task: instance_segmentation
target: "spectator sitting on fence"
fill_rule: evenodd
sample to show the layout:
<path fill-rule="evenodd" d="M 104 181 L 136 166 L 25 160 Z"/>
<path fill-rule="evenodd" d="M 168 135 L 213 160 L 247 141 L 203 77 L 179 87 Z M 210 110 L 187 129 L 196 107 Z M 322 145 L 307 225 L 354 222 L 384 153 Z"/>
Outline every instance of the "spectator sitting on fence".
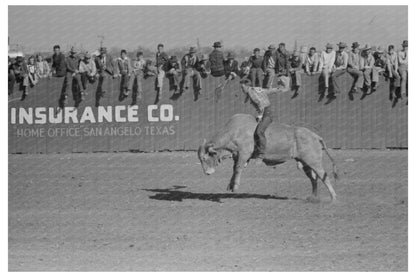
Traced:
<path fill-rule="evenodd" d="M 386 58 L 384 50 L 381 46 L 378 46 L 373 54 L 374 60 L 374 67 L 373 69 L 374 73 L 373 83 L 374 81 L 373 87 L 373 91 L 376 91 L 378 87 L 379 81 L 379 75 L 385 72 L 386 64 Z"/>
<path fill-rule="evenodd" d="M 265 74 L 263 87 L 266 88 L 270 88 L 272 85 L 275 74 L 276 76 L 277 58 L 276 53 L 276 49 L 275 45 L 271 44 L 268 48 L 264 55 L 262 68 Z"/>
<path fill-rule="evenodd" d="M 235 56 L 234 53 L 230 52 L 227 55 L 227 59 L 224 63 L 224 68 L 225 78 L 229 80 L 233 80 L 234 79 L 239 75 L 240 71 L 239 64 L 238 66 L 238 61 L 235 60 Z"/>
<path fill-rule="evenodd" d="M 197 64 L 196 68 L 197 70 L 200 74 L 203 79 L 207 78 L 210 73 L 211 75 L 211 63 L 210 63 L 208 54 L 202 54 L 198 63 Z"/>
<path fill-rule="evenodd" d="M 349 56 L 345 49 L 348 45 L 344 42 L 340 42 L 338 45 L 339 50 L 336 53 L 333 71 L 332 74 L 332 80 L 334 88 L 334 94 L 331 94 L 332 97 L 336 97 L 335 94 L 340 94 L 341 90 L 339 82 L 339 77 L 346 73 L 347 69 Z"/>
<path fill-rule="evenodd" d="M 144 72 L 144 78 L 147 79 L 147 78 L 157 76 L 157 69 L 152 60 L 148 59 L 145 61 Z"/>
<path fill-rule="evenodd" d="M 15 81 L 16 83 L 16 79 L 15 77 L 13 68 L 14 64 L 13 60 L 8 55 L 8 92 L 9 98 L 13 93 L 14 87 Z"/>
<path fill-rule="evenodd" d="M 318 70 L 319 62 L 319 56 L 317 52 L 316 54 L 316 49 L 315 47 L 311 47 L 307 56 L 306 55 L 305 66 L 305 70 L 308 75 L 316 74 Z"/>
<path fill-rule="evenodd" d="M 164 51 L 164 45 L 160 43 L 159 43 L 157 47 L 156 60 L 157 77 L 155 81 L 155 87 L 157 94 L 158 92 L 157 99 L 161 99 L 163 95 L 163 83 L 165 75 L 166 68 L 169 57 L 168 56 Z"/>
<path fill-rule="evenodd" d="M 240 76 L 241 79 L 244 79 L 249 78 L 250 70 L 249 61 L 249 57 L 245 57 L 242 63 L 241 63 L 239 76 Z"/>
<path fill-rule="evenodd" d="M 254 86 L 261 87 L 263 86 L 263 83 L 264 73 L 262 69 L 263 62 L 263 58 L 260 54 L 260 49 L 256 47 L 253 51 L 253 55 L 249 57 L 250 78 L 249 78 Z"/>
<path fill-rule="evenodd" d="M 364 80 L 363 77 L 363 73 L 360 69 L 360 53 L 359 46 L 360 46 L 358 42 L 354 42 L 352 45 L 352 49 L 350 53 L 349 54 L 347 71 L 353 78 L 354 79 L 352 87 L 349 93 L 349 97 L 352 101 L 353 99 L 353 94 L 357 92 L 358 88 L 361 89 L 363 88 L 363 84 Z"/>
<path fill-rule="evenodd" d="M 36 62 L 37 74 L 39 78 L 45 78 L 50 77 L 50 69 L 47 61 L 42 58 L 44 57 L 40 54 L 37 54 L 36 58 Z"/>
<path fill-rule="evenodd" d="M 143 86 L 142 84 L 145 72 L 146 62 L 143 57 L 143 52 L 139 51 L 136 55 L 136 59 L 134 60 L 132 65 L 133 69 L 133 73 L 137 82 L 137 94 L 132 94 L 133 98 L 132 105 L 136 105 L 137 99 L 142 99 L 143 91 Z"/>
<path fill-rule="evenodd" d="M 290 66 L 289 57 L 289 53 L 285 48 L 285 43 L 280 43 L 279 46 L 278 50 L 276 52 L 276 66 L 277 82 L 277 86 L 280 90 L 285 91 L 289 91 L 290 89 L 290 76 L 289 78 L 290 72 L 289 73 Z"/>
<path fill-rule="evenodd" d="M 34 56 L 30 56 L 28 60 L 27 67 L 28 77 L 29 85 L 30 87 L 34 87 L 38 82 L 39 78 L 37 74 L 37 69 L 36 65 L 35 58 Z"/>
<path fill-rule="evenodd" d="M 65 77 L 66 73 L 66 58 L 64 54 L 60 52 L 60 46 L 58 45 L 56 45 L 53 47 L 54 53 L 52 57 L 52 72 L 53 76 L 58 77 Z"/>
<path fill-rule="evenodd" d="M 402 50 L 398 52 L 398 61 L 399 69 L 398 69 L 401 79 L 401 86 L 400 84 L 401 90 L 401 97 L 403 98 L 406 96 L 408 83 L 408 40 L 404 40 L 402 44 Z"/>
<path fill-rule="evenodd" d="M 74 80 L 76 84 L 76 91 L 73 96 L 75 103 L 75 107 L 78 107 L 79 103 L 84 100 L 84 90 L 82 85 L 80 76 L 79 71 L 79 59 L 74 55 L 77 53 L 74 47 L 71 47 L 69 56 L 65 59 L 66 69 L 66 73 L 65 78 L 63 82 L 63 87 L 59 101 L 57 112 L 58 112 L 65 107 L 67 100 L 69 92 L 72 91 L 73 85 Z"/>
<path fill-rule="evenodd" d="M 180 76 L 182 72 L 181 66 L 178 60 L 177 56 L 171 56 L 168 61 L 167 66 L 167 71 L 166 75 L 169 79 L 173 86 L 174 93 L 176 93 L 178 91 L 180 82 Z"/>
<path fill-rule="evenodd" d="M 295 94 L 297 93 L 302 84 L 301 75 L 301 74 L 303 70 L 303 65 L 300 58 L 298 50 L 294 50 L 293 54 L 290 56 L 289 61 L 289 70 L 291 74 L 292 80 L 292 84 L 293 82 L 296 91 Z"/>
<path fill-rule="evenodd" d="M 181 93 L 185 90 L 189 89 L 190 85 L 190 79 L 192 78 L 193 82 L 194 92 L 197 94 L 199 94 L 202 87 L 201 84 L 201 76 L 197 70 L 196 69 L 197 63 L 198 65 L 199 60 L 196 54 L 196 48 L 194 47 L 190 47 L 189 52 L 190 53 L 185 54 L 181 61 L 183 83 L 183 87 L 181 89 Z"/>
<path fill-rule="evenodd" d="M 370 52 L 371 48 L 367 43 L 361 51 L 360 62 L 360 69 L 363 73 L 364 81 L 364 92 L 367 93 L 372 91 L 372 82 L 379 79 L 378 78 L 374 76 L 376 75 L 374 69 L 374 59 L 373 54 L 372 56 Z"/>
<path fill-rule="evenodd" d="M 120 82 L 120 91 L 119 100 L 122 101 L 123 99 L 129 95 L 132 90 L 134 79 L 133 71 L 130 59 L 127 55 L 127 51 L 123 49 L 120 53 L 120 57 L 117 58 L 116 63 L 116 74 L 117 76 L 121 77 Z"/>
<path fill-rule="evenodd" d="M 388 49 L 387 58 L 387 70 L 388 76 L 393 82 L 393 87 L 396 88 L 400 87 L 401 80 L 400 77 L 398 69 L 399 68 L 398 63 L 398 56 L 396 51 L 395 50 L 394 45 L 389 45 Z"/>
<path fill-rule="evenodd" d="M 100 55 L 96 56 L 95 61 L 94 61 L 96 66 L 98 77 L 98 81 L 96 97 L 96 102 L 95 104 L 98 108 L 99 104 L 99 100 L 104 96 L 109 85 L 110 78 L 115 78 L 114 66 L 115 67 L 113 58 L 107 54 L 107 47 L 100 47 Z"/>
<path fill-rule="evenodd" d="M 323 95 L 324 97 L 325 95 L 330 98 L 328 90 L 329 88 L 329 78 L 331 75 L 333 71 L 335 60 L 336 53 L 333 50 L 333 45 L 329 43 L 326 46 L 326 50 L 321 52 L 320 61 L 320 68 L 319 72 L 322 72 L 322 74 L 324 78 L 325 89 Z"/>
<path fill-rule="evenodd" d="M 87 52 L 81 60 L 79 66 L 79 72 L 81 76 L 81 81 L 84 91 L 86 90 L 88 81 L 91 85 L 92 84 L 96 81 L 97 76 L 97 72 L 95 62 L 91 62 L 91 55 Z"/>
<path fill-rule="evenodd" d="M 209 54 L 209 59 L 211 66 L 211 75 L 215 77 L 220 77 L 224 75 L 224 57 L 223 52 L 219 49 L 222 47 L 221 42 L 214 42 L 213 46 L 214 50 Z"/>
<path fill-rule="evenodd" d="M 28 94 L 28 87 L 29 83 L 28 76 L 27 66 L 22 56 L 18 56 L 14 65 L 13 66 L 13 71 L 15 78 L 17 84 L 18 82 L 19 86 L 19 90 L 23 91 L 21 98 L 22 102 L 25 99 Z"/>

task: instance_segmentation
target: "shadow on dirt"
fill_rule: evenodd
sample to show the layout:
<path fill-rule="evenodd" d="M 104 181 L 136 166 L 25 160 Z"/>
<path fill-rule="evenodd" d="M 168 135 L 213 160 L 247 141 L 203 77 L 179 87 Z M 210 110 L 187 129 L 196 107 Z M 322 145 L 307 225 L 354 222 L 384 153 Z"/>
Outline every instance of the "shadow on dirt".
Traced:
<path fill-rule="evenodd" d="M 282 197 L 273 195 L 266 195 L 246 193 L 196 193 L 185 191 L 181 191 L 178 189 L 186 188 L 186 186 L 174 186 L 173 188 L 161 189 L 143 189 L 144 191 L 155 192 L 156 194 L 148 197 L 151 199 L 170 201 L 177 201 L 181 202 L 185 199 L 192 199 L 212 201 L 221 203 L 221 199 L 262 199 L 266 200 L 270 199 L 281 200 L 299 200 L 295 198 Z"/>

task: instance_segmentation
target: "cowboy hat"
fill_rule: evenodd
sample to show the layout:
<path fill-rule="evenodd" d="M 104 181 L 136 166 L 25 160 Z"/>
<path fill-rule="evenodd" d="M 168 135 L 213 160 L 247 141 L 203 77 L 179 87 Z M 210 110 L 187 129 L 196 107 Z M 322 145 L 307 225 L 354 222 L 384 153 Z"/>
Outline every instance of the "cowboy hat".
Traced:
<path fill-rule="evenodd" d="M 276 49 L 276 46 L 273 44 L 269 45 L 268 48 L 270 50 L 272 50 Z"/>
<path fill-rule="evenodd" d="M 221 48 L 222 47 L 221 42 L 214 42 L 213 47 L 216 48 Z"/>
<path fill-rule="evenodd" d="M 372 49 L 372 48 L 369 44 L 365 44 L 365 45 L 362 49 L 362 51 L 367 51 Z"/>
<path fill-rule="evenodd" d="M 230 52 L 227 54 L 227 58 L 230 59 L 234 59 L 235 57 L 234 53 Z"/>
<path fill-rule="evenodd" d="M 408 47 L 408 40 L 404 40 L 402 44 L 402 46 L 407 47 Z"/>
<path fill-rule="evenodd" d="M 352 47 L 354 49 L 359 47 L 361 45 L 357 42 L 353 42 Z"/>
<path fill-rule="evenodd" d="M 338 47 L 341 48 L 346 48 L 347 46 L 348 45 L 344 42 L 340 42 L 339 44 L 338 42 Z"/>
<path fill-rule="evenodd" d="M 189 53 L 196 53 L 196 48 L 195 47 L 191 47 L 190 46 Z"/>
<path fill-rule="evenodd" d="M 327 42 L 326 48 L 329 49 L 327 48 L 333 49 L 334 48 L 332 44 L 328 43 Z"/>
<path fill-rule="evenodd" d="M 76 51 L 74 46 L 71 47 L 69 52 L 72 53 L 77 53 L 77 51 Z"/>

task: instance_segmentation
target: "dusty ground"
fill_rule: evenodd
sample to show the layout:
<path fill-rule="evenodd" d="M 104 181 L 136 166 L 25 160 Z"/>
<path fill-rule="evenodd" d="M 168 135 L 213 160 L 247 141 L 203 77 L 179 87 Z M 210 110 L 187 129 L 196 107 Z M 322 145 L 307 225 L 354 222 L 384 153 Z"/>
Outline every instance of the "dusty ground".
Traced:
<path fill-rule="evenodd" d="M 283 164 L 274 169 L 251 164 L 243 174 L 242 184 L 238 193 L 226 193 L 225 189 L 231 174 L 231 161 L 226 161 L 213 176 L 204 176 L 194 152 L 144 154 L 130 153 L 59 154 L 53 155 L 9 155 L 9 271 L 81 270 L 86 271 L 130 270 L 149 271 L 199 271 L 203 270 L 230 271 L 407 271 L 408 198 L 407 193 L 407 151 L 332 151 L 340 169 L 341 177 L 335 188 L 340 200 L 335 204 L 329 204 L 329 195 L 323 184 L 318 184 L 322 202 L 317 204 L 304 201 L 311 192 L 311 185 L 303 173 L 297 170 L 294 162 Z"/>

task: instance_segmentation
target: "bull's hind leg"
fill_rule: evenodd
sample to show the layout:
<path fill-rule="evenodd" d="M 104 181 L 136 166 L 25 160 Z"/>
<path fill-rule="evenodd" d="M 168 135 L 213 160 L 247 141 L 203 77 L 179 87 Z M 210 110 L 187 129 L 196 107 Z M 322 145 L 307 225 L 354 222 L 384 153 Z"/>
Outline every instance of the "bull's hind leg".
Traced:
<path fill-rule="evenodd" d="M 307 199 L 312 202 L 319 202 L 318 194 L 317 177 L 316 173 L 309 167 L 310 166 L 305 165 L 303 166 L 303 170 L 307 176 L 310 180 L 312 184 L 312 195 L 309 197 Z"/>
<path fill-rule="evenodd" d="M 326 186 L 331 196 L 333 202 L 335 201 L 337 196 L 329 179 L 328 175 L 322 167 L 322 165 L 317 169 L 315 169 L 315 172 L 317 175 L 322 181 Z"/>

